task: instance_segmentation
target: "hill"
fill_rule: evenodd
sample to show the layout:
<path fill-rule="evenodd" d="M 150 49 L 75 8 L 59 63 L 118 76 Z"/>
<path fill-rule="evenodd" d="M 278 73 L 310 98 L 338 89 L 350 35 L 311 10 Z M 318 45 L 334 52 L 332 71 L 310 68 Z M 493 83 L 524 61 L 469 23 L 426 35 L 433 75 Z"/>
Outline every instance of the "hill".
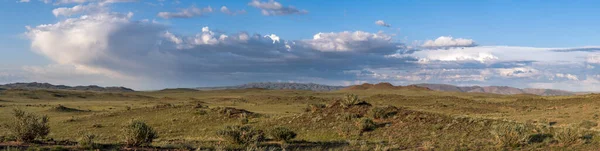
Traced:
<path fill-rule="evenodd" d="M 559 96 L 572 95 L 576 95 L 576 93 L 562 90 L 546 89 L 539 89 L 531 88 L 521 89 L 512 87 L 504 86 L 487 86 L 483 87 L 479 86 L 458 86 L 443 84 L 415 84 L 414 86 L 424 87 L 428 88 L 432 90 L 441 91 L 464 92 L 492 93 L 499 94 L 509 95 L 518 94 L 532 94 L 544 96 Z"/>
<path fill-rule="evenodd" d="M 30 83 L 14 83 L 2 85 L 0 85 L 0 90 L 3 89 L 16 89 L 35 90 L 39 89 L 58 90 L 71 90 L 88 91 L 109 92 L 133 92 L 134 90 L 129 88 L 123 87 L 102 87 L 94 85 L 86 86 L 75 86 L 55 85 L 47 83 L 41 83 L 34 82 Z"/>
<path fill-rule="evenodd" d="M 236 86 L 211 87 L 200 87 L 195 89 L 202 90 L 213 90 L 234 89 L 248 89 L 255 88 L 266 89 L 279 90 L 283 89 L 296 90 L 301 90 L 322 91 L 332 91 L 339 90 L 345 87 L 341 86 L 333 86 L 325 85 L 310 83 L 296 83 L 274 82 L 259 82 L 257 83 L 252 83 L 244 84 Z"/>

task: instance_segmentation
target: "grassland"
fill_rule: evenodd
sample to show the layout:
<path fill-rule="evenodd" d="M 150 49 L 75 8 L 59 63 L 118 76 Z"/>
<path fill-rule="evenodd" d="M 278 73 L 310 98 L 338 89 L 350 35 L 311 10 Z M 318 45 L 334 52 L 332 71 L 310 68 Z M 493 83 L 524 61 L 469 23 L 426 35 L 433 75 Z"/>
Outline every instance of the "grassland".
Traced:
<path fill-rule="evenodd" d="M 97 135 L 95 142 L 101 145 L 101 150 L 122 150 L 127 149 L 150 150 L 168 149 L 173 150 L 223 150 L 246 149 L 245 147 L 231 144 L 218 135 L 217 131 L 228 125 L 237 125 L 246 124 L 266 132 L 275 127 L 286 127 L 297 133 L 297 137 L 287 144 L 271 140 L 259 143 L 259 150 L 288 148 L 286 150 L 595 150 L 600 145 L 597 123 L 600 117 L 600 95 L 595 94 L 546 97 L 531 95 L 503 95 L 472 93 L 441 92 L 407 88 L 390 90 L 343 90 L 331 92 L 320 92 L 289 90 L 268 90 L 256 89 L 200 91 L 188 89 L 174 89 L 159 91 L 117 93 L 49 90 L 7 90 L 0 92 L 0 126 L 11 119 L 13 109 L 17 108 L 40 115 L 47 115 L 50 119 L 50 132 L 47 138 L 37 143 L 20 144 L 12 141 L 8 130 L 0 127 L 1 149 L 15 148 L 24 149 L 55 148 L 59 147 L 71 150 L 79 150 L 75 142 L 85 134 Z M 154 140 L 151 147 L 139 148 L 129 148 L 123 145 L 122 127 L 131 120 L 143 120 L 158 132 L 159 137 Z M 344 108 L 341 104 L 344 94 L 357 94 L 365 103 Z M 361 121 L 367 118 L 372 119 L 376 125 L 371 130 L 361 130 Z M 390 115 L 385 118 L 374 118 L 375 111 Z M 237 113 L 244 110 L 255 113 L 251 116 Z M 511 142 L 507 137 L 519 138 L 515 143 Z M 574 139 L 574 142 L 565 141 L 565 137 Z"/>

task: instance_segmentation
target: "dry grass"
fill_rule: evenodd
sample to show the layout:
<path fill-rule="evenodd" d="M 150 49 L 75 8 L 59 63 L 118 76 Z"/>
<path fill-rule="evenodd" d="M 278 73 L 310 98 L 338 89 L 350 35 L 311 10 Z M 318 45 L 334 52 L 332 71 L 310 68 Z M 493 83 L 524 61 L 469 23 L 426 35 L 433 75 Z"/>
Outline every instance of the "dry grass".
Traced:
<path fill-rule="evenodd" d="M 289 141 L 287 148 L 301 150 L 356 149 L 365 148 L 370 150 L 419 149 L 448 150 L 462 149 L 483 150 L 495 150 L 499 141 L 501 145 L 524 149 L 544 148 L 549 150 L 572 149 L 586 150 L 593 149 L 600 142 L 572 138 L 581 138 L 583 134 L 576 132 L 569 132 L 569 128 L 560 131 L 539 133 L 529 127 L 523 131 L 514 126 L 521 124 L 538 125 L 547 125 L 553 122 L 553 127 L 564 127 L 568 125 L 579 125 L 588 129 L 585 133 L 596 133 L 597 127 L 592 124 L 598 122 L 597 110 L 600 109 L 599 95 L 548 97 L 521 95 L 510 96 L 487 94 L 424 91 L 411 89 L 385 90 L 347 90 L 336 92 L 320 92 L 285 90 L 251 90 L 192 91 L 188 90 L 179 90 L 121 93 L 103 93 L 68 91 L 16 90 L 7 90 L 0 93 L 0 124 L 5 123 L 11 116 L 11 109 L 18 108 L 41 115 L 48 115 L 51 131 L 47 137 L 57 140 L 77 141 L 83 132 L 97 135 L 93 141 L 103 147 L 108 147 L 123 143 L 121 136 L 121 127 L 131 119 L 143 120 L 155 130 L 160 137 L 151 144 L 155 147 L 172 148 L 228 148 L 218 143 L 222 140 L 216 132 L 225 126 L 243 124 L 265 131 L 281 126 L 294 130 L 297 135 L 294 141 Z M 336 100 L 341 100 L 349 93 L 357 94 L 357 100 L 366 101 L 372 105 L 352 105 L 346 108 L 335 104 Z M 357 122 L 366 117 L 372 118 L 376 128 L 362 133 Z M 552 134 L 548 141 L 531 141 L 531 136 L 538 134 Z M 77 112 L 57 112 L 51 109 L 60 105 Z M 268 140 L 257 147 L 282 147 Z M 354 146 L 346 142 L 360 140 L 363 144 Z M 8 131 L 0 127 L 0 137 L 8 135 Z M 507 127 L 507 132 L 493 127 Z"/>

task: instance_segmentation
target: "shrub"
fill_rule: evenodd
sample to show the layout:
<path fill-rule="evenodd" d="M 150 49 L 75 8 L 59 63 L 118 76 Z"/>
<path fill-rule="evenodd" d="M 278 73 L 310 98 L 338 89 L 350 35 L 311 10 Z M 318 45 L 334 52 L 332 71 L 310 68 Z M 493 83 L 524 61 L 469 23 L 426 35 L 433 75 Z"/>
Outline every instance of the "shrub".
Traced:
<path fill-rule="evenodd" d="M 499 146 L 506 147 L 517 147 L 521 145 L 525 142 L 527 141 L 528 135 L 525 126 L 521 124 L 511 123 L 505 123 L 503 124 L 495 125 L 492 131 L 491 132 L 492 134 L 495 138 Z"/>
<path fill-rule="evenodd" d="M 326 106 L 325 104 L 310 104 L 304 109 L 306 113 L 307 112 L 315 112 L 320 109 L 323 108 L 327 107 Z"/>
<path fill-rule="evenodd" d="M 358 104 L 360 101 L 358 97 L 358 95 L 352 94 L 346 94 L 341 104 L 344 107 L 348 107 Z"/>
<path fill-rule="evenodd" d="M 247 117 L 244 117 L 240 118 L 240 122 L 243 126 L 244 125 L 249 123 L 249 119 Z"/>
<path fill-rule="evenodd" d="M 377 126 L 373 120 L 369 118 L 364 118 L 362 119 L 361 119 L 358 125 L 359 125 L 359 130 L 360 128 L 361 132 L 364 132 L 373 130 L 377 128 Z"/>
<path fill-rule="evenodd" d="M 221 136 L 228 141 L 236 144 L 247 145 L 256 145 L 261 142 L 265 139 L 263 131 L 255 129 L 252 127 L 248 125 L 238 126 L 240 125 L 237 125 L 233 126 L 226 126 L 224 129 L 217 131 L 217 135 Z"/>
<path fill-rule="evenodd" d="M 270 136 L 273 137 L 274 140 L 288 142 L 296 137 L 297 134 L 293 131 L 285 127 L 276 127 L 270 131 Z"/>
<path fill-rule="evenodd" d="M 141 121 L 134 120 L 124 127 L 123 128 L 123 132 L 126 144 L 132 146 L 144 146 L 148 145 L 149 146 L 152 142 L 154 138 L 155 140 L 158 136 L 157 134 L 153 129 L 153 128 L 149 126 L 145 123 Z"/>
<path fill-rule="evenodd" d="M 579 122 L 579 126 L 583 128 L 590 129 L 594 127 L 598 126 L 598 123 L 592 121 L 586 120 L 582 121 L 580 124 Z"/>
<path fill-rule="evenodd" d="M 82 134 L 78 141 L 79 148 L 80 147 L 84 149 L 92 149 L 96 148 L 96 144 L 95 144 L 94 140 L 96 137 L 96 135 L 84 133 L 85 134 Z"/>
<path fill-rule="evenodd" d="M 582 142 L 581 138 L 583 137 L 583 131 L 573 128 L 564 128 L 560 129 L 556 129 L 555 131 L 554 138 L 561 144 L 565 146 L 569 146 Z"/>
<path fill-rule="evenodd" d="M 13 119 L 8 121 L 4 126 L 11 133 L 13 137 L 15 137 L 17 141 L 27 142 L 31 142 L 37 138 L 43 138 L 48 135 L 49 131 L 48 120 L 48 116 L 39 116 L 31 113 L 27 113 L 19 109 L 13 109 Z"/>

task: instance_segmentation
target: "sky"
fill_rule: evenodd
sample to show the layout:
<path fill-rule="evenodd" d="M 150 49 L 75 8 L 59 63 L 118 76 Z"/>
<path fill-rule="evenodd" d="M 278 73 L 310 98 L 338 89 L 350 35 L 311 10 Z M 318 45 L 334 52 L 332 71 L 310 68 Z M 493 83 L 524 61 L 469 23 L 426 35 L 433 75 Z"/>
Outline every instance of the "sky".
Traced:
<path fill-rule="evenodd" d="M 0 0 L 0 60 L 0 83 L 29 82 L 46 82 L 54 84 L 75 85 L 123 86 L 141 90 L 181 87 L 196 87 L 234 85 L 252 82 L 290 82 L 338 85 L 385 82 L 400 85 L 423 83 L 438 83 L 458 85 L 507 86 L 522 88 L 546 88 L 576 91 L 600 91 L 600 29 L 600 12 L 596 11 L 597 1 L 486 1 L 381 0 L 373 1 L 356 0 L 334 1 L 283 0 L 22 0 Z"/>

